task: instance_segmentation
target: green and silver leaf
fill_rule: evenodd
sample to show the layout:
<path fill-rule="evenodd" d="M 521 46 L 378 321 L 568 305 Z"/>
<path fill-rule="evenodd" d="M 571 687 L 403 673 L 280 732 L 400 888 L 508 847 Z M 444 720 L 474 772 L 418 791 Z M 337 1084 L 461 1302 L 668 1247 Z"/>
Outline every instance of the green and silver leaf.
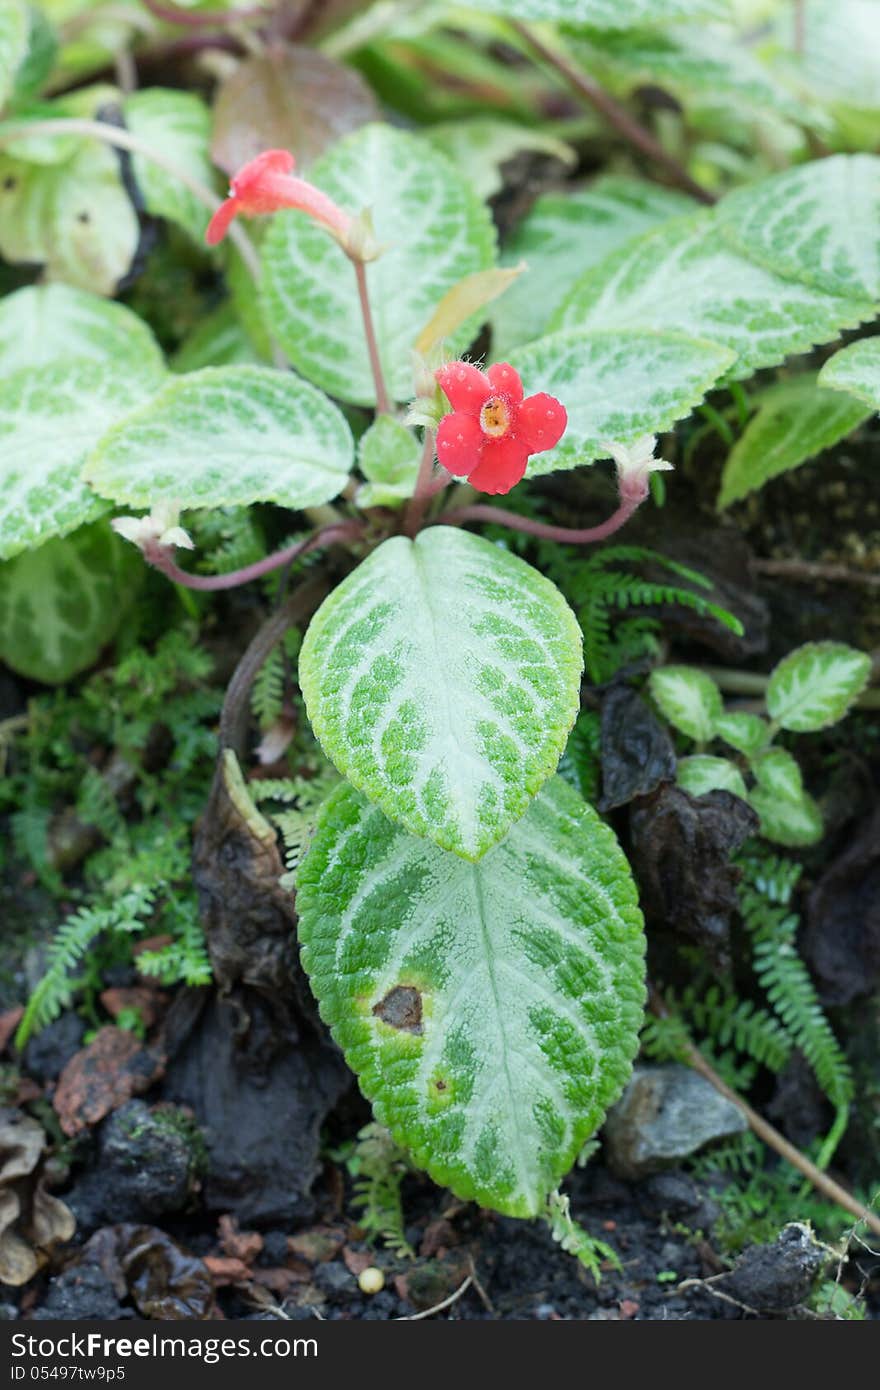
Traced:
<path fill-rule="evenodd" d="M 775 843 L 788 847 L 809 846 L 822 838 L 823 824 L 820 810 L 814 799 L 804 790 L 800 768 L 791 754 L 781 748 L 771 748 L 755 757 L 751 765 L 756 781 L 748 796 L 749 803 L 761 819 L 761 835 Z"/>
<path fill-rule="evenodd" d="M 30 26 L 28 7 L 22 0 L 0 0 L 0 111 L 4 107 L 12 91 L 17 70 L 27 51 Z"/>
<path fill-rule="evenodd" d="M 131 133 L 175 167 L 209 190 L 213 190 L 217 176 L 209 157 L 211 126 L 210 112 L 201 99 L 192 93 L 152 87 L 131 94 L 124 101 L 125 122 Z M 183 183 L 154 161 L 140 154 L 133 154 L 132 159 L 136 180 L 143 194 L 147 211 L 181 225 L 197 243 L 202 244 L 210 213 L 201 200 Z"/>
<path fill-rule="evenodd" d="M 127 360 L 141 370 L 153 362 L 157 371 L 162 365 L 161 351 L 151 331 L 143 319 L 122 305 L 82 290 L 61 284 L 25 287 L 0 299 L 0 373 L 5 374 L 24 367 L 39 368 L 64 358 L 108 363 L 113 370 Z"/>
<path fill-rule="evenodd" d="M 715 212 L 707 211 L 674 220 L 624 246 L 578 280 L 551 321 L 551 328 L 671 330 L 727 346 L 737 356 L 735 375 L 746 376 L 761 367 L 776 364 L 792 353 L 806 351 L 816 344 L 836 338 L 844 327 L 854 327 L 875 313 L 869 300 L 830 294 L 793 279 L 785 279 L 739 254 L 721 238 Z"/>
<path fill-rule="evenodd" d="M 692 200 L 678 193 L 640 180 L 610 175 L 594 182 L 587 191 L 542 194 L 505 243 L 502 259 L 506 266 L 526 261 L 527 270 L 507 289 L 492 311 L 493 357 L 504 358 L 515 346 L 532 341 L 546 331 L 548 323 L 571 284 L 614 250 L 650 228 L 693 209 Z"/>
<path fill-rule="evenodd" d="M 345 783 L 338 787 L 320 813 L 315 836 L 296 879 L 302 958 L 324 1017 L 382 1123 L 432 1177 L 462 1197 L 517 1217 L 535 1216 L 625 1085 L 635 1053 L 644 997 L 644 940 L 635 884 L 613 833 L 561 778 L 552 778 L 503 842 L 474 866 L 399 828 Z"/>
<path fill-rule="evenodd" d="M 868 406 L 872 412 L 880 411 L 880 336 L 861 340 L 838 352 L 828 360 L 820 371 L 818 380 L 820 385 L 835 391 L 847 393 Z"/>
<path fill-rule="evenodd" d="M 344 415 L 320 391 L 291 374 L 264 367 L 244 365 L 203 369 L 169 381 L 159 394 L 104 435 L 89 458 L 84 476 L 99 492 L 119 503 L 148 508 L 159 499 L 175 500 L 181 508 L 240 505 L 269 500 L 296 509 L 328 503 L 345 486 L 353 461 L 353 440 Z"/>
<path fill-rule="evenodd" d="M 108 504 L 81 480 L 82 465 L 88 452 L 108 427 L 160 388 L 164 373 L 152 352 L 147 352 L 139 363 L 126 357 L 114 362 L 84 358 L 57 360 L 37 369 L 26 367 L 5 376 L 0 383 L 0 558 L 7 558 L 56 536 L 64 536 L 108 509 Z"/>
<path fill-rule="evenodd" d="M 727 790 L 746 801 L 748 795 L 743 776 L 737 767 L 726 758 L 707 755 L 694 755 L 679 760 L 676 771 L 676 780 L 684 790 L 695 796 L 700 796 L 715 790 Z"/>
<path fill-rule="evenodd" d="M 528 469 L 529 478 L 572 467 L 607 456 L 606 440 L 623 441 L 661 432 L 688 414 L 732 363 L 734 355 L 725 347 L 672 333 L 637 331 L 596 331 L 573 331 L 551 334 L 513 352 L 511 362 L 521 375 L 527 392 L 543 390 L 558 398 L 568 410 L 568 423 L 564 436 L 554 449 L 531 457 Z"/>
<path fill-rule="evenodd" d="M 717 226 L 730 247 L 779 276 L 800 281 L 830 295 L 871 302 L 880 301 L 880 157 L 856 153 L 816 160 L 729 193 L 716 207 Z"/>
<path fill-rule="evenodd" d="M 758 715 L 740 711 L 725 711 L 715 719 L 714 732 L 715 736 L 746 756 L 750 757 L 761 751 L 770 738 L 770 731 L 766 721 Z"/>
<path fill-rule="evenodd" d="M 25 677 L 47 683 L 61 683 L 91 666 L 118 628 L 126 612 L 126 597 L 133 593 L 143 566 L 134 548 L 121 541 L 104 520 L 80 528 L 64 538 L 56 538 L 0 564 L 0 660 Z"/>
<path fill-rule="evenodd" d="M 767 712 L 778 726 L 793 732 L 813 732 L 838 722 L 865 688 L 871 675 L 871 659 L 867 654 L 840 642 L 827 641 L 806 644 L 792 652 L 777 665 L 770 677 L 766 695 Z"/>
<path fill-rule="evenodd" d="M 670 665 L 654 670 L 649 679 L 650 694 L 663 714 L 672 725 L 698 743 L 708 742 L 714 735 L 716 723 L 723 710 L 720 690 L 711 677 L 695 668 Z"/>
<path fill-rule="evenodd" d="M 495 237 L 488 211 L 450 162 L 421 137 L 374 122 L 342 140 L 310 170 L 310 179 L 349 213 L 371 209 L 377 240 L 386 250 L 365 267 L 380 356 L 388 389 L 397 401 L 413 395 L 412 353 L 417 337 L 446 292 L 465 276 L 494 264 Z M 335 240 L 303 213 L 289 210 L 274 217 L 263 243 L 263 302 L 268 324 L 297 370 L 337 398 L 362 405 L 375 404 L 375 388 L 367 354 L 354 268 Z M 447 345 L 451 356 L 467 347 L 474 335 L 473 324 L 466 324 Z"/>
<path fill-rule="evenodd" d="M 452 527 L 436 526 L 421 532 L 414 542 L 398 536 L 385 542 L 325 600 L 308 629 L 300 655 L 300 683 L 314 731 L 336 767 L 390 817 L 465 859 L 476 861 L 501 840 L 557 765 L 579 705 L 583 639 L 573 614 L 555 586 L 521 559 L 481 538 Z"/>
<path fill-rule="evenodd" d="M 800 466 L 843 439 L 867 419 L 872 413 L 861 401 L 818 385 L 814 374 L 775 384 L 758 398 L 758 410 L 730 452 L 723 468 L 718 505 L 719 511 L 763 486 L 770 479 Z"/>
<path fill-rule="evenodd" d="M 684 20 L 724 19 L 730 15 L 730 0 L 467 0 L 470 7 L 525 21 L 552 21 L 574 26 L 594 26 L 601 29 L 624 30 L 646 25 L 659 25 Z"/>

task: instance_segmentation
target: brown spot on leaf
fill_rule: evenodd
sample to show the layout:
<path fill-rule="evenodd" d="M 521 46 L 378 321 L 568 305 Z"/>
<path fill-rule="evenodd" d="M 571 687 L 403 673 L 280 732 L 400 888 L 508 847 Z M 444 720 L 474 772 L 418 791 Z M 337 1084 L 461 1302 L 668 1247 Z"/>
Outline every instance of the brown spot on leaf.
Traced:
<path fill-rule="evenodd" d="M 407 985 L 394 986 L 372 1009 L 374 1015 L 390 1026 L 399 1030 L 417 1034 L 422 1034 L 422 998 L 420 993 L 415 987 Z"/>

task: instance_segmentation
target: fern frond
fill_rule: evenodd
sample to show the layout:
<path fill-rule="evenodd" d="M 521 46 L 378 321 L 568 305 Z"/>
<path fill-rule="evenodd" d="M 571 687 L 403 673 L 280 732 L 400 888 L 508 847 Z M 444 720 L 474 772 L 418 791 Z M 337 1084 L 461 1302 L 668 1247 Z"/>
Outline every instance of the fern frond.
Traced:
<path fill-rule="evenodd" d="M 414 1253 L 405 1236 L 405 1222 L 401 1198 L 401 1185 L 410 1167 L 405 1151 L 399 1148 L 388 1131 L 378 1123 L 370 1123 L 359 1132 L 354 1152 L 347 1163 L 354 1180 L 353 1204 L 361 1210 L 358 1221 L 368 1238 L 379 1239 L 400 1258 L 412 1258 Z"/>
<path fill-rule="evenodd" d="M 619 1256 L 608 1244 L 590 1235 L 571 1215 L 569 1197 L 557 1191 L 549 1195 L 544 1218 L 549 1226 L 552 1238 L 568 1253 L 574 1256 L 592 1274 L 597 1285 L 601 1278 L 601 1264 L 605 1262 L 618 1270 L 622 1269 Z"/>

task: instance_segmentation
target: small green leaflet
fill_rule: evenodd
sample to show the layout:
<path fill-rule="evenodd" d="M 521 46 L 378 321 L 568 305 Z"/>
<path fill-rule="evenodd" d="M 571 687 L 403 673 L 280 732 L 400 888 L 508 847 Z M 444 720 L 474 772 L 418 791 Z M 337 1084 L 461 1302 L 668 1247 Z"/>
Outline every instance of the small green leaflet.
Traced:
<path fill-rule="evenodd" d="M 289 373 L 248 365 L 204 369 L 169 381 L 160 394 L 103 436 L 89 458 L 84 475 L 101 494 L 118 502 L 144 508 L 161 499 L 174 500 L 182 507 L 243 505 L 258 501 L 272 501 L 297 509 L 326 503 L 344 488 L 353 460 L 353 440 L 343 414 L 318 390 Z"/>
<path fill-rule="evenodd" d="M 519 558 L 481 538 L 447 525 L 425 529 L 414 542 L 398 536 L 385 542 L 325 600 L 308 629 L 300 655 L 300 683 L 314 731 L 336 767 L 390 817 L 466 859 L 476 861 L 504 836 L 557 765 L 579 706 L 583 640 L 574 616 L 555 586 Z"/>
<path fill-rule="evenodd" d="M 848 393 L 869 406 L 872 412 L 880 411 L 880 336 L 858 341 L 837 353 L 826 362 L 819 374 L 819 385 L 836 391 Z"/>
<path fill-rule="evenodd" d="M 880 157 L 855 153 L 817 160 L 729 193 L 716 207 L 719 231 L 735 250 L 777 274 L 798 280 L 828 294 L 873 302 L 880 300 Z"/>
<path fill-rule="evenodd" d="M 30 24 L 27 6 L 20 0 L 0 0 L 0 111 L 4 107 L 10 95 L 17 70 L 27 51 Z"/>
<path fill-rule="evenodd" d="M 730 15 L 730 0 L 468 0 L 469 7 L 500 14 L 504 17 L 528 21 L 554 21 L 574 25 L 587 25 L 610 30 L 635 28 L 644 25 L 663 24 L 685 19 L 725 19 Z"/>
<path fill-rule="evenodd" d="M 63 538 L 55 538 L 0 564 L 0 659 L 18 673 L 30 679 L 51 683 L 63 682 L 92 665 L 107 642 L 113 637 L 126 613 L 126 597 L 132 595 L 143 566 L 134 548 L 120 541 L 105 521 L 99 521 Z"/>
<path fill-rule="evenodd" d="M 734 359 L 727 348 L 674 333 L 574 331 L 543 337 L 511 354 L 511 361 L 522 377 L 527 393 L 545 390 L 565 404 L 569 422 L 562 440 L 553 450 L 531 457 L 527 476 L 534 477 L 608 456 L 602 441 L 631 440 L 641 435 L 661 432 L 691 411 Z"/>
<path fill-rule="evenodd" d="M 262 360 L 237 311 L 236 306 L 230 298 L 201 318 L 176 351 L 169 364 L 178 373 L 194 372 L 206 366 L 259 365 Z"/>
<path fill-rule="evenodd" d="M 0 373 L 5 374 L 25 366 L 37 368 L 62 358 L 103 361 L 115 368 L 126 359 L 141 368 L 153 363 L 158 371 L 162 364 L 161 351 L 147 324 L 139 316 L 123 306 L 90 293 L 61 284 L 26 287 L 0 299 Z"/>
<path fill-rule="evenodd" d="M 358 488 L 356 500 L 360 508 L 380 506 L 397 506 L 412 495 L 419 469 L 421 446 L 410 430 L 389 415 L 381 414 L 360 438 L 358 453 L 358 467 L 368 481 Z"/>
<path fill-rule="evenodd" d="M 371 208 L 377 239 L 387 249 L 365 268 L 385 378 L 394 399 L 407 400 L 413 395 L 412 351 L 417 337 L 445 293 L 466 275 L 494 264 L 495 234 L 486 208 L 447 159 L 422 138 L 375 122 L 340 141 L 309 171 L 311 180 L 352 214 Z M 303 213 L 292 211 L 274 216 L 263 244 L 263 301 L 268 323 L 296 369 L 339 399 L 364 405 L 375 404 L 375 390 L 368 360 L 353 265 L 334 240 Z M 450 357 L 467 347 L 475 334 L 467 324 L 448 344 Z"/>
<path fill-rule="evenodd" d="M 746 712 L 734 711 L 723 713 L 716 718 L 714 728 L 715 736 L 721 739 L 730 746 L 749 757 L 761 750 L 770 738 L 770 731 L 766 721 L 757 715 Z"/>
<path fill-rule="evenodd" d="M 583 192 L 542 194 L 505 243 L 502 259 L 506 266 L 525 261 L 528 268 L 506 291 L 492 311 L 493 357 L 501 360 L 517 345 L 531 341 L 545 332 L 551 317 L 572 283 L 619 246 L 659 223 L 694 209 L 692 200 L 683 195 L 637 179 L 609 176 L 598 180 Z"/>
<path fill-rule="evenodd" d="M 874 306 L 867 300 L 831 295 L 792 279 L 785 279 L 758 265 L 724 244 L 716 220 L 718 210 L 707 210 L 686 218 L 677 218 L 621 248 L 578 280 L 551 321 L 551 328 L 672 330 L 727 346 L 737 355 L 736 376 L 747 376 L 760 367 L 775 365 L 791 353 L 806 351 L 873 316 Z"/>
<path fill-rule="evenodd" d="M 743 777 L 738 768 L 726 758 L 706 755 L 694 755 L 679 760 L 676 771 L 676 780 L 683 789 L 695 796 L 700 796 L 715 790 L 726 790 L 746 800 L 748 795 Z"/>
<path fill-rule="evenodd" d="M 708 742 L 714 735 L 716 721 L 722 713 L 722 701 L 718 686 L 708 675 L 696 669 L 684 666 L 666 666 L 653 671 L 649 680 L 650 694 L 666 718 L 679 730 L 698 743 Z"/>
<path fill-rule="evenodd" d="M 872 414 L 860 401 L 818 385 L 814 374 L 778 383 L 760 395 L 757 412 L 733 447 L 724 465 L 718 504 L 719 511 L 762 486 L 770 479 L 798 467 L 847 436 Z"/>
<path fill-rule="evenodd" d="M 81 481 L 81 468 L 87 452 L 110 425 L 158 389 L 165 374 L 149 351 L 139 363 L 123 356 L 120 360 L 61 359 L 37 369 L 27 367 L 11 373 L 0 380 L 0 558 L 8 558 L 51 537 L 65 535 L 107 510 L 107 504 Z"/>
<path fill-rule="evenodd" d="M 475 866 L 407 833 L 343 782 L 319 813 L 317 831 L 296 879 L 302 957 L 321 1011 L 380 1120 L 433 1178 L 460 1196 L 517 1217 L 535 1216 L 625 1085 L 635 1053 L 644 997 L 644 940 L 635 884 L 613 833 L 561 778 L 552 778 L 502 843 Z"/>
<path fill-rule="evenodd" d="M 843 717 L 853 702 L 866 687 L 871 671 L 871 661 L 868 655 L 842 643 L 827 641 L 807 644 L 795 650 L 780 662 L 771 674 L 766 696 L 767 710 L 777 726 L 795 732 L 812 732 L 836 723 Z"/>
<path fill-rule="evenodd" d="M 156 87 L 133 93 L 125 99 L 124 109 L 126 124 L 132 133 L 158 154 L 210 190 L 216 185 L 216 175 L 208 153 L 211 129 L 211 115 L 201 99 L 190 93 Z M 154 215 L 178 223 L 201 245 L 210 214 L 194 193 L 166 170 L 142 155 L 134 154 L 132 159 L 136 180 L 143 194 L 147 210 Z"/>
<path fill-rule="evenodd" d="M 94 140 L 77 141 L 71 155 L 58 163 L 30 163 L 0 152 L 0 254 L 10 262 L 43 264 L 46 278 L 111 296 L 131 265 L 141 238 L 140 226 L 134 206 L 121 180 L 117 152 Z"/>
<path fill-rule="evenodd" d="M 781 748 L 771 748 L 757 756 L 751 765 L 757 784 L 749 793 L 749 803 L 761 818 L 761 835 L 774 842 L 789 847 L 806 846 L 817 842 L 823 835 L 823 825 L 821 813 L 815 801 L 803 788 L 800 768 L 791 754 Z"/>

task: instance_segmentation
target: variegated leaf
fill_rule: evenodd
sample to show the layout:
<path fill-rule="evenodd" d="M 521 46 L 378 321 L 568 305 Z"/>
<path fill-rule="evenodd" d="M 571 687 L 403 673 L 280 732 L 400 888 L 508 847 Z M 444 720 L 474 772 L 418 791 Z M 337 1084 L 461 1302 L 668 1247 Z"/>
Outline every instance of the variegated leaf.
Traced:
<path fill-rule="evenodd" d="M 874 412 L 880 411 L 880 336 L 861 340 L 838 352 L 825 363 L 818 377 L 820 386 L 848 394 L 863 402 Z"/>
<path fill-rule="evenodd" d="M 762 835 L 773 842 L 789 847 L 807 846 L 821 839 L 823 831 L 823 820 L 818 805 L 803 787 L 801 771 L 793 756 L 782 748 L 771 748 L 755 757 L 751 765 L 757 783 L 749 792 L 749 803 L 760 817 Z"/>
<path fill-rule="evenodd" d="M 469 7 L 501 14 L 505 17 L 529 21 L 555 21 L 573 25 L 587 25 L 610 30 L 627 29 L 694 19 L 724 19 L 730 16 L 730 0 L 468 0 Z"/>
<path fill-rule="evenodd" d="M 608 454 L 605 440 L 631 440 L 641 435 L 659 433 L 689 413 L 733 361 L 733 355 L 726 348 L 673 333 L 574 331 L 543 337 L 511 354 L 511 361 L 522 377 L 527 391 L 548 391 L 564 404 L 568 413 L 568 426 L 559 444 L 549 452 L 533 455 L 529 462 L 528 476 L 533 477 L 586 463 Z"/>
<path fill-rule="evenodd" d="M 838 722 L 868 683 L 871 671 L 871 661 L 869 655 L 840 642 L 827 641 L 806 644 L 792 652 L 777 665 L 770 677 L 766 698 L 768 712 L 778 726 L 796 732 L 812 732 Z"/>
<path fill-rule="evenodd" d="M 310 179 L 351 214 L 371 208 L 377 241 L 386 247 L 382 255 L 365 269 L 385 379 L 394 398 L 402 401 L 413 395 L 412 351 L 418 336 L 446 292 L 467 274 L 490 267 L 494 259 L 494 233 L 486 208 L 446 158 L 418 136 L 373 123 L 338 142 L 310 171 Z M 375 403 L 375 387 L 370 369 L 353 266 L 337 243 L 303 213 L 291 210 L 274 217 L 263 244 L 263 302 L 269 324 L 296 369 L 339 399 L 366 405 Z M 466 347 L 474 334 L 468 325 L 449 341 L 450 355 Z"/>
<path fill-rule="evenodd" d="M 319 815 L 317 830 L 296 882 L 302 958 L 324 1017 L 382 1122 L 430 1175 L 458 1195 L 515 1216 L 535 1216 L 624 1086 L 636 1048 L 644 995 L 644 941 L 635 885 L 614 834 L 559 777 L 550 780 L 504 841 L 474 866 L 399 828 L 345 783 L 336 790 Z"/>
<path fill-rule="evenodd" d="M 464 858 L 476 861 L 501 839 L 557 765 L 579 705 L 582 643 L 576 620 L 556 587 L 522 560 L 483 539 L 446 525 L 423 530 L 414 542 L 398 536 L 385 542 L 325 600 L 308 629 L 300 656 L 300 682 L 315 733 L 338 769 L 394 819 Z"/>
<path fill-rule="evenodd" d="M 718 685 L 707 675 L 693 667 L 669 665 L 651 672 L 649 683 L 651 696 L 670 723 L 693 740 L 702 743 L 708 742 L 714 735 L 716 719 L 722 714 L 722 701 Z"/>
<path fill-rule="evenodd" d="M 738 768 L 726 758 L 707 755 L 694 755 L 679 760 L 676 771 L 676 780 L 683 789 L 695 796 L 701 796 L 714 790 L 725 790 L 747 800 L 747 792 L 744 780 Z"/>
<path fill-rule="evenodd" d="M 26 367 L 5 376 L 0 384 L 0 558 L 8 558 L 31 546 L 38 546 L 51 537 L 65 535 L 108 509 L 108 504 L 81 480 L 82 465 L 88 451 L 111 424 L 160 388 L 163 371 L 149 351 L 139 363 L 123 356 L 120 361 L 60 359 L 37 369 Z"/>
<path fill-rule="evenodd" d="M 0 300 L 0 371 L 5 374 L 22 367 L 38 368 L 62 358 L 108 362 L 114 368 L 125 360 L 141 367 L 153 362 L 158 371 L 162 363 L 161 351 L 147 324 L 136 314 L 122 305 L 61 283 L 22 288 Z"/>
<path fill-rule="evenodd" d="M 353 440 L 344 416 L 321 392 L 291 374 L 264 367 L 244 365 L 203 369 L 169 381 L 157 396 L 105 434 L 89 457 L 84 476 L 101 494 L 121 503 L 145 508 L 160 499 L 175 500 L 182 508 L 249 504 L 256 501 L 274 501 L 293 508 L 317 506 L 336 496 L 345 485 L 353 460 Z"/>

